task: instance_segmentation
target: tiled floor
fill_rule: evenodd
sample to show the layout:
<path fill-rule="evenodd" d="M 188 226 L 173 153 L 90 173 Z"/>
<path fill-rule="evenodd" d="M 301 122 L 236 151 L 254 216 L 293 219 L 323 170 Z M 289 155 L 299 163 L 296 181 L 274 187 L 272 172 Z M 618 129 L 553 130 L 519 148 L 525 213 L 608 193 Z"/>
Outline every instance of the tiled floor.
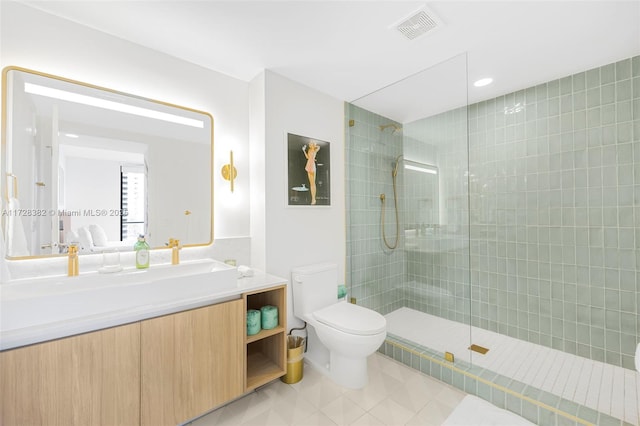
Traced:
<path fill-rule="evenodd" d="M 409 425 L 433 426 L 440 425 L 467 394 L 457 389 L 440 382 L 383 355 L 377 353 L 369 358 L 369 384 L 362 390 L 351 390 L 337 385 L 310 366 L 305 364 L 304 377 L 300 382 L 292 385 L 285 384 L 278 380 L 191 423 L 193 426 L 290 425 L 302 426 L 367 425 Z"/>
<path fill-rule="evenodd" d="M 471 362 L 475 365 L 535 387 L 635 425 L 640 423 L 640 373 L 608 364 L 584 358 L 482 329 L 471 327 L 471 342 L 490 349 L 485 356 L 467 350 L 470 337 L 469 326 L 407 308 L 402 308 L 386 315 L 388 332 L 439 352 L 451 351 L 458 358 Z"/>

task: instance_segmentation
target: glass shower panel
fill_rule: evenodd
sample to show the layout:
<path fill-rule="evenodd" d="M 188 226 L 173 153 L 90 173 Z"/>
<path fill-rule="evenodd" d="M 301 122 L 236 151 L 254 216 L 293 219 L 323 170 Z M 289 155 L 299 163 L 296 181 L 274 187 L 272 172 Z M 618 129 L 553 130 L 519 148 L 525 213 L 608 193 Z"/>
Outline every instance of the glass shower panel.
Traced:
<path fill-rule="evenodd" d="M 347 200 L 348 282 L 357 301 L 386 315 L 388 334 L 383 353 L 542 424 L 570 423 L 595 424 L 639 424 L 640 376 L 635 371 L 635 352 L 640 340 L 640 191 L 640 114 L 634 114 L 640 102 L 640 55 L 467 105 L 467 63 L 464 55 L 418 73 L 348 104 L 347 171 Z"/>
<path fill-rule="evenodd" d="M 395 218 L 392 173 L 395 159 L 402 154 L 402 133 L 381 127 L 390 123 L 400 124 L 380 115 L 349 103 L 346 111 L 348 120 L 353 120 L 353 125 L 348 127 L 347 158 L 347 228 L 347 277 L 350 297 L 355 298 L 359 304 L 385 314 L 401 306 L 403 302 L 402 293 L 405 277 L 404 252 L 400 249 L 390 250 L 384 245 L 381 223 L 381 194 L 385 194 L 386 211 L 384 225 L 385 235 L 390 243 L 394 243 L 397 233 Z M 399 237 L 399 245 L 403 241 Z"/>
<path fill-rule="evenodd" d="M 347 251 L 348 283 L 351 295 L 361 304 L 384 314 L 387 319 L 389 338 L 399 340 L 420 348 L 441 360 L 445 352 L 450 352 L 460 359 L 468 359 L 471 311 L 469 268 L 467 94 L 466 55 L 460 55 L 357 100 L 347 105 Z"/>

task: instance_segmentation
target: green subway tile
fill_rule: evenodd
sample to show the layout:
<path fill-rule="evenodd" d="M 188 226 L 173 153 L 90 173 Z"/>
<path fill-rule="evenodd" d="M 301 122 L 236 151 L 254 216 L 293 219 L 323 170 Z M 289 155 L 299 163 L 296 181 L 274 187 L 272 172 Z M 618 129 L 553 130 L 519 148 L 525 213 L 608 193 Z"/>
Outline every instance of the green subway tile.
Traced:
<path fill-rule="evenodd" d="M 538 417 L 539 419 L 538 410 L 538 405 L 534 404 L 527 401 L 522 401 L 522 407 L 521 416 L 533 423 L 538 424 Z"/>
<path fill-rule="evenodd" d="M 500 408 L 505 408 L 506 404 L 506 396 L 505 392 L 495 388 L 492 388 L 491 403 L 496 406 Z"/>
<path fill-rule="evenodd" d="M 476 391 L 476 395 L 483 399 L 488 400 L 486 401 L 491 401 L 491 388 L 492 387 L 487 384 L 482 382 L 478 382 L 477 385 Z"/>
<path fill-rule="evenodd" d="M 559 414 L 557 416 L 557 421 L 556 425 L 559 426 L 578 426 L 577 422 L 571 418 L 567 418 Z"/>
<path fill-rule="evenodd" d="M 538 410 L 538 420 L 533 423 L 540 425 L 556 425 L 558 421 L 557 417 L 555 412 L 539 407 Z"/>
<path fill-rule="evenodd" d="M 526 387 L 524 383 L 514 380 L 509 382 L 508 387 L 510 389 L 518 393 L 523 393 Z"/>
<path fill-rule="evenodd" d="M 640 76 L 640 56 L 636 56 L 632 58 L 632 74 L 635 78 L 636 77 Z"/>
<path fill-rule="evenodd" d="M 452 371 L 450 384 L 451 384 L 459 389 L 464 389 L 464 382 L 465 376 L 461 373 L 456 371 Z M 443 379 L 445 376 L 444 371 L 443 373 Z M 447 370 L 451 371 L 452 370 L 446 369 Z"/>
<path fill-rule="evenodd" d="M 556 408 L 557 408 L 560 402 L 560 397 L 559 397 L 548 392 L 541 391 L 539 395 L 539 401 L 551 407 Z"/>
<path fill-rule="evenodd" d="M 600 90 L 600 99 L 601 105 L 609 105 L 615 103 L 615 94 L 616 96 L 615 84 L 609 84 L 601 87 Z"/>
<path fill-rule="evenodd" d="M 586 87 L 586 74 L 585 72 L 581 72 L 573 75 L 573 91 L 575 92 L 584 90 Z"/>
<path fill-rule="evenodd" d="M 621 426 L 622 424 L 621 420 L 615 418 L 611 416 L 607 415 L 603 413 L 599 413 L 597 423 L 598 426 Z"/>
<path fill-rule="evenodd" d="M 424 358 L 421 358 L 420 363 L 420 371 L 425 374 L 430 375 L 431 375 L 431 361 Z"/>
<path fill-rule="evenodd" d="M 478 382 L 475 378 L 467 376 L 465 376 L 464 379 L 464 385 L 462 389 L 469 394 L 476 395 L 477 395 L 478 389 L 477 391 Z"/>
<path fill-rule="evenodd" d="M 431 363 L 431 376 L 439 380 L 442 380 L 442 368 L 439 364 L 435 363 Z M 448 369 L 447 369 L 445 370 L 452 371 Z"/>
<path fill-rule="evenodd" d="M 633 95 L 632 86 L 632 79 L 627 79 L 629 80 L 618 81 L 615 86 L 616 88 L 616 102 L 626 101 L 632 99 Z"/>
<path fill-rule="evenodd" d="M 626 59 L 616 63 L 616 81 L 626 80 L 630 78 L 632 74 L 632 63 L 631 59 Z"/>
<path fill-rule="evenodd" d="M 615 82 L 615 64 L 609 64 L 600 68 L 600 77 L 601 83 L 602 85 Z"/>
<path fill-rule="evenodd" d="M 595 410 L 585 406 L 582 405 L 578 407 L 577 416 L 582 419 L 594 424 L 596 424 L 598 420 L 598 412 Z"/>
<path fill-rule="evenodd" d="M 505 408 L 510 411 L 518 415 L 522 415 L 522 403 L 523 403 L 522 399 L 512 394 L 507 394 L 506 397 L 505 404 Z"/>
<path fill-rule="evenodd" d="M 559 404 L 558 408 L 562 411 L 568 414 L 572 415 L 576 415 L 578 411 L 579 406 L 580 405 L 574 402 L 562 399 Z"/>

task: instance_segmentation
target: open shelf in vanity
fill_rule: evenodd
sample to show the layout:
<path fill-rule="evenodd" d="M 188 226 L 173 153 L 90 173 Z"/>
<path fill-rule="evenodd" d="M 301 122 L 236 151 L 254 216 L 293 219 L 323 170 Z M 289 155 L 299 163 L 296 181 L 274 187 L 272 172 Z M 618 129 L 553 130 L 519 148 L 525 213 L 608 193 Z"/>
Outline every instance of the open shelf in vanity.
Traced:
<path fill-rule="evenodd" d="M 277 286 L 249 293 L 243 295 L 245 302 L 245 310 L 254 309 L 258 310 L 262 307 L 268 305 L 276 306 L 278 310 L 278 324 L 274 329 L 262 330 L 257 334 L 250 336 L 245 335 L 246 374 L 245 379 L 245 391 L 249 391 L 280 377 L 286 373 L 286 285 Z M 245 331 L 246 329 L 246 314 L 245 316 Z"/>

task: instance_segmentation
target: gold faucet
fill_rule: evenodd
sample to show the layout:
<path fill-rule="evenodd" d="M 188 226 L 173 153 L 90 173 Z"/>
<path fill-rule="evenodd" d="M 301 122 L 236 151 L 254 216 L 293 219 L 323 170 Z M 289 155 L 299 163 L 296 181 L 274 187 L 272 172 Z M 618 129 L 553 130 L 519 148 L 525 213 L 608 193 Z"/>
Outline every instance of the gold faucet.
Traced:
<path fill-rule="evenodd" d="M 70 244 L 68 247 L 68 276 L 79 276 L 79 265 L 78 250 L 78 246 L 74 244 Z"/>
<path fill-rule="evenodd" d="M 176 265 L 179 264 L 179 251 L 182 247 L 180 245 L 180 241 L 177 239 L 170 238 L 169 241 L 170 242 L 166 245 L 172 249 L 172 265 Z"/>

